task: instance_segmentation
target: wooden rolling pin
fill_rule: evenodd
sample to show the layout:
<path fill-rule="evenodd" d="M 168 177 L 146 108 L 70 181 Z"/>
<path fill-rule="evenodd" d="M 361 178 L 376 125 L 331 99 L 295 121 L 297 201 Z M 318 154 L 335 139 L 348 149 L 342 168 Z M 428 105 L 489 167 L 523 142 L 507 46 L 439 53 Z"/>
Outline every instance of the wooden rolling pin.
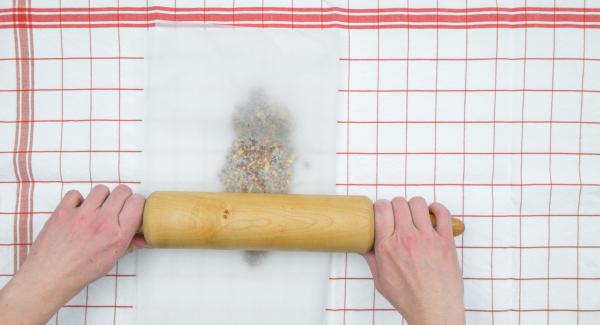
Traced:
<path fill-rule="evenodd" d="M 374 240 L 374 214 L 372 201 L 364 196 L 305 195 L 232 193 L 155 192 L 148 197 L 144 209 L 142 231 L 146 240 L 151 247 L 207 248 L 257 250 L 293 250 L 347 252 L 356 252 L 363 253 L 371 250 Z M 453 217 L 453 230 L 455 237 L 464 231 L 464 223 Z M 431 216 L 433 224 L 435 225 L 435 217 Z"/>

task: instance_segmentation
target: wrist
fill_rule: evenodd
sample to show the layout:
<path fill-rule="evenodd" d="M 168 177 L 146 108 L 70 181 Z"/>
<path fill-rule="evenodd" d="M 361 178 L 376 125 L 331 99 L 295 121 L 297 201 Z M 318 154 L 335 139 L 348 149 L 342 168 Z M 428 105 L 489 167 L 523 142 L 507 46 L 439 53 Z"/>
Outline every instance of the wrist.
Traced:
<path fill-rule="evenodd" d="M 6 285 L 0 292 L 0 323 L 29 324 L 45 324 L 52 315 L 77 292 L 65 286 L 61 287 L 60 284 L 65 282 L 56 279 L 51 275 L 47 273 L 43 274 L 35 269 L 28 268 L 26 262 L 22 268 Z"/>

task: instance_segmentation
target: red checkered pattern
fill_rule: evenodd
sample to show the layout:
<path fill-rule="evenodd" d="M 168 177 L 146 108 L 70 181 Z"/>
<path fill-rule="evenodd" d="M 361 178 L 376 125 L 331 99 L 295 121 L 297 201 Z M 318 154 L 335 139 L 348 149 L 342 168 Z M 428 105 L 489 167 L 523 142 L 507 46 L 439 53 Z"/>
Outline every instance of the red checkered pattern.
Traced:
<path fill-rule="evenodd" d="M 338 122 L 338 189 L 340 194 L 365 194 L 375 199 L 418 195 L 445 203 L 455 215 L 463 219 L 468 231 L 456 241 L 465 279 L 465 301 L 469 324 L 599 324 L 600 316 L 600 77 L 600 5 L 593 1 L 383 1 L 183 1 L 110 1 L 14 0 L 0 5 L 0 284 L 9 280 L 26 258 L 30 244 L 64 192 L 74 188 L 86 193 L 95 183 L 138 185 L 143 133 L 145 34 L 158 22 L 195 22 L 235 27 L 339 29 L 347 36 L 346 53 L 340 59 L 346 68 L 346 82 L 340 91 L 347 105 Z M 360 256 L 345 254 L 335 256 L 330 282 L 329 304 L 324 312 L 329 324 L 398 324 L 403 320 L 374 289 L 372 278 Z M 51 320 L 52 324 L 130 324 L 135 322 L 136 263 L 134 254 L 121 260 L 114 270 L 82 291 Z"/>

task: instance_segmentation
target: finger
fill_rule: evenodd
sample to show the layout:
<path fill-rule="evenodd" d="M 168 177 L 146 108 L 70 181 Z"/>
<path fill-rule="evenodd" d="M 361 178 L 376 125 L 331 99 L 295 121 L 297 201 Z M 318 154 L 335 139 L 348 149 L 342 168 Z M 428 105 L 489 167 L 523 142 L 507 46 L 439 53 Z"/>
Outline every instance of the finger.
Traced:
<path fill-rule="evenodd" d="M 374 251 L 370 251 L 361 255 L 366 261 L 371 271 L 373 277 L 375 277 L 377 273 L 376 262 Z"/>
<path fill-rule="evenodd" d="M 104 214 L 108 216 L 114 217 L 116 223 L 118 221 L 119 213 L 120 213 L 127 199 L 132 195 L 132 191 L 128 186 L 124 185 L 118 185 L 110 194 L 106 200 L 102 205 L 101 209 Z"/>
<path fill-rule="evenodd" d="M 141 224 L 145 200 L 144 197 L 138 194 L 129 196 L 126 201 L 119 215 L 119 224 L 122 230 L 129 236 L 133 236 L 139 228 Z"/>
<path fill-rule="evenodd" d="M 126 251 L 127 254 L 139 249 L 146 248 L 150 247 L 149 246 L 142 234 L 136 234 L 132 239 Z"/>
<path fill-rule="evenodd" d="M 75 190 L 71 190 L 66 193 L 57 207 L 57 209 L 69 209 L 78 207 L 83 201 L 83 198 L 79 191 Z"/>
<path fill-rule="evenodd" d="M 439 203 L 435 202 L 430 205 L 429 209 L 436 219 L 436 232 L 440 235 L 447 238 L 452 238 L 453 234 L 451 218 L 450 213 L 446 207 Z"/>
<path fill-rule="evenodd" d="M 433 227 L 429 215 L 429 210 L 426 201 L 421 197 L 413 197 L 409 202 L 410 211 L 411 211 L 412 220 L 416 228 L 422 231 L 433 231 Z"/>
<path fill-rule="evenodd" d="M 400 234 L 404 232 L 410 231 L 414 231 L 415 227 L 411 218 L 411 213 L 407 201 L 402 197 L 397 197 L 392 200 L 392 204 L 394 216 L 395 228 L 395 232 Z"/>
<path fill-rule="evenodd" d="M 108 188 L 104 185 L 96 185 L 90 192 L 84 201 L 81 206 L 84 209 L 90 210 L 94 210 L 100 207 L 104 202 L 108 196 L 110 192 Z"/>
<path fill-rule="evenodd" d="M 384 239 L 390 237 L 394 232 L 394 221 L 393 210 L 391 205 L 389 201 L 385 200 L 379 200 L 374 203 L 375 221 L 375 246 Z"/>

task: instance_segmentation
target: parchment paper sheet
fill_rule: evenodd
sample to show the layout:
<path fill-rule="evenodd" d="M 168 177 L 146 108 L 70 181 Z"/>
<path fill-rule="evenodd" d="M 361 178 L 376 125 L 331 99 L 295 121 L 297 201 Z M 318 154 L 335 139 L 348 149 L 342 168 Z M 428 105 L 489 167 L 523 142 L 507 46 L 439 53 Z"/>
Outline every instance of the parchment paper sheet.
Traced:
<path fill-rule="evenodd" d="M 335 147 L 336 117 L 340 104 L 338 100 L 340 41 L 338 32 L 265 30 L 237 30 L 169 27 L 151 30 L 148 54 L 148 109 L 145 119 L 146 137 L 145 148 L 144 193 L 159 190 L 222 191 L 218 176 L 234 136 L 230 118 L 236 106 L 245 102 L 251 90 L 257 87 L 262 88 L 270 99 L 289 109 L 292 116 L 292 147 L 297 157 L 290 189 L 292 193 L 312 193 L 331 194 L 335 192 Z M 138 324 L 160 324 L 177 322 L 211 324 L 322 324 L 331 254 L 268 252 L 255 266 L 248 265 L 241 251 L 184 250 L 155 249 L 140 251 L 138 269 Z"/>

